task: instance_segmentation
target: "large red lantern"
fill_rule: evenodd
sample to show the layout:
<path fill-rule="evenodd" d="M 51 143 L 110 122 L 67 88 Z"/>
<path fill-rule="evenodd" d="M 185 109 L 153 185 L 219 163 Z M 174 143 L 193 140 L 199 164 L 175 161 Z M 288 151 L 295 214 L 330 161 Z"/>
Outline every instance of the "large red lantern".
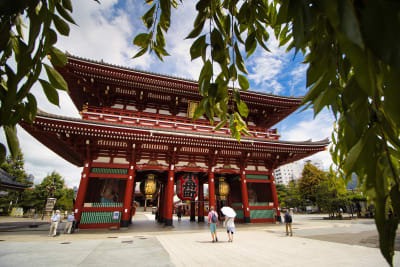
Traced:
<path fill-rule="evenodd" d="M 177 196 L 182 200 L 193 200 L 197 197 L 198 191 L 198 179 L 196 175 L 192 173 L 184 173 L 178 177 L 176 184 L 176 188 Z"/>

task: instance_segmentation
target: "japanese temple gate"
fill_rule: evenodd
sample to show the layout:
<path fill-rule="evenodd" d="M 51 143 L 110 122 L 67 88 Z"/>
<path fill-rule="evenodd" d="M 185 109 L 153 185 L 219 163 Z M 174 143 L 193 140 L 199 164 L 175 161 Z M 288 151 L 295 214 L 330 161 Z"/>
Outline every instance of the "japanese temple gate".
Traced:
<path fill-rule="evenodd" d="M 279 207 L 273 172 L 280 165 L 298 160 L 323 150 L 329 144 L 328 140 L 296 142 L 281 141 L 276 129 L 270 128 L 298 108 L 302 99 L 252 92 L 241 92 L 241 98 L 249 106 L 249 114 L 246 120 L 252 137 L 242 137 L 241 142 L 232 139 L 229 128 L 225 127 L 215 131 L 207 118 L 202 117 L 194 122 L 190 117 L 201 98 L 198 91 L 198 85 L 195 81 L 140 71 L 75 57 L 70 55 L 66 66 L 58 69 L 68 83 L 70 96 L 81 115 L 80 119 L 50 114 L 39 111 L 33 124 L 20 123 L 30 134 L 56 153 L 74 165 L 83 167 L 80 184 L 75 205 L 76 218 L 80 228 L 104 228 L 112 226 L 125 227 L 131 222 L 134 199 L 135 184 L 153 176 L 158 185 L 156 191 L 152 196 L 158 204 L 157 221 L 172 226 L 174 186 L 178 176 L 187 173 L 194 173 L 198 183 L 198 221 L 204 221 L 204 183 L 209 185 L 209 205 L 218 208 L 223 204 L 231 206 L 236 210 L 238 222 L 274 222 L 273 210 Z M 221 181 L 229 186 L 229 192 L 224 198 L 218 188 Z M 232 102 L 230 108 L 235 109 Z"/>

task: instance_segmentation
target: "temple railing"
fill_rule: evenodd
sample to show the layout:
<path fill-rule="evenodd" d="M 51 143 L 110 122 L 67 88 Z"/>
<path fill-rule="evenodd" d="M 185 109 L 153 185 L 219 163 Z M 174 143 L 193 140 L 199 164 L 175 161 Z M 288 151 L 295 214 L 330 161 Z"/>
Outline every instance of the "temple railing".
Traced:
<path fill-rule="evenodd" d="M 147 112 L 131 111 L 109 108 L 89 107 L 82 112 L 82 119 L 118 123 L 129 125 L 134 125 L 154 127 L 168 129 L 173 129 L 194 132 L 202 132 L 215 133 L 223 135 L 231 135 L 229 128 L 223 127 L 215 131 L 214 130 L 214 126 L 210 125 L 209 121 L 204 119 L 199 119 L 194 122 L 194 121 L 186 117 L 161 114 Z M 269 129 L 253 126 L 248 126 L 249 131 L 255 138 L 274 140 L 279 140 L 279 136 L 276 129 Z"/>

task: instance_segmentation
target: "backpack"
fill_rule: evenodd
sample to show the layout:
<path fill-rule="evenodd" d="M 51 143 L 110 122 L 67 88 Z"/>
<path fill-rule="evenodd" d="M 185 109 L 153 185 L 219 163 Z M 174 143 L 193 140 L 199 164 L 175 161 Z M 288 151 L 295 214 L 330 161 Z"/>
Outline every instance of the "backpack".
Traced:
<path fill-rule="evenodd" d="M 217 217 L 215 213 L 216 212 L 212 212 L 211 222 L 213 223 L 217 223 Z"/>
<path fill-rule="evenodd" d="M 289 214 L 285 214 L 285 223 L 292 223 L 292 216 Z"/>

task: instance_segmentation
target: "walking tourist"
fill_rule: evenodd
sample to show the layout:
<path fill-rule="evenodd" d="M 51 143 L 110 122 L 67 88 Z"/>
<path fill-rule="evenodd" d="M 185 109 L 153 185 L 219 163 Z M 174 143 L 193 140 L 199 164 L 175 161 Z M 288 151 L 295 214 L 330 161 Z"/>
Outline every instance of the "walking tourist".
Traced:
<path fill-rule="evenodd" d="M 67 220 L 66 227 L 65 225 L 64 233 L 71 234 L 71 231 L 75 220 L 74 215 L 74 214 L 72 211 L 70 215 L 68 215 Z"/>
<path fill-rule="evenodd" d="M 235 232 L 235 230 L 234 217 L 231 217 L 225 216 L 225 219 L 223 225 L 226 226 L 227 233 L 228 237 L 228 242 L 233 242 L 233 235 Z"/>
<path fill-rule="evenodd" d="M 290 236 L 293 236 L 292 223 L 292 216 L 290 214 L 289 210 L 287 209 L 286 208 L 284 218 L 286 226 L 286 235 L 289 235 L 289 231 L 287 230 L 290 230 Z"/>
<path fill-rule="evenodd" d="M 52 215 L 50 222 L 51 224 L 49 234 L 49 236 L 51 236 L 55 237 L 57 233 L 57 230 L 59 222 L 61 222 L 60 210 L 56 210 L 56 213 Z"/>
<path fill-rule="evenodd" d="M 217 234 L 216 231 L 216 227 L 218 224 L 218 216 L 217 212 L 215 212 L 213 207 L 210 207 L 210 211 L 208 214 L 208 224 L 210 228 L 212 238 L 212 242 L 218 242 Z"/>

